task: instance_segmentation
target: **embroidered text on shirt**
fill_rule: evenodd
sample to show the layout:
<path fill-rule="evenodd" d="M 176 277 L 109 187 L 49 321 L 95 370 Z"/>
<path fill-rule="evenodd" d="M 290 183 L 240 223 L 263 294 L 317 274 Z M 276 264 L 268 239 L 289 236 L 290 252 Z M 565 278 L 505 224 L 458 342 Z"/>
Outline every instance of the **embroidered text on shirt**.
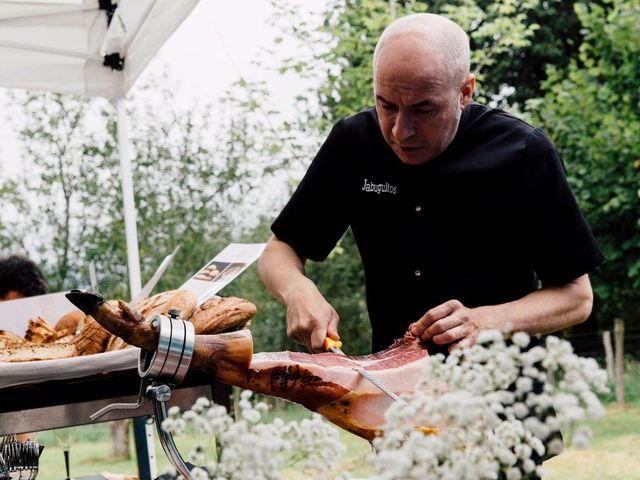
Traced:
<path fill-rule="evenodd" d="M 362 189 L 363 191 L 372 192 L 379 194 L 384 193 L 397 194 L 397 187 L 389 184 L 390 183 L 373 183 L 369 181 L 365 177 Z"/>

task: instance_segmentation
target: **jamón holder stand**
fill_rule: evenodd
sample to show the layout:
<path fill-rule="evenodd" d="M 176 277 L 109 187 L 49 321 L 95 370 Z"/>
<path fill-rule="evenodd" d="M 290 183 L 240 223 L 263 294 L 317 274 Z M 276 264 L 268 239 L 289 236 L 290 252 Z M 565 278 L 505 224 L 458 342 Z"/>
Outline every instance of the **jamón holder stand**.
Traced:
<path fill-rule="evenodd" d="M 195 340 L 195 333 L 193 324 L 179 319 L 181 314 L 180 310 L 170 309 L 167 317 L 162 315 L 156 315 L 151 318 L 151 325 L 158 334 L 158 344 L 155 352 L 149 353 L 141 349 L 138 364 L 138 372 L 141 378 L 141 383 L 137 403 L 116 403 L 108 405 L 89 417 L 93 421 L 113 410 L 136 409 L 143 405 L 145 398 L 152 401 L 156 427 L 163 450 L 178 473 L 188 480 L 192 478 L 189 470 L 177 449 L 171 433 L 162 429 L 162 424 L 168 417 L 166 402 L 171 398 L 171 387 L 180 384 L 184 378 L 191 362 Z"/>

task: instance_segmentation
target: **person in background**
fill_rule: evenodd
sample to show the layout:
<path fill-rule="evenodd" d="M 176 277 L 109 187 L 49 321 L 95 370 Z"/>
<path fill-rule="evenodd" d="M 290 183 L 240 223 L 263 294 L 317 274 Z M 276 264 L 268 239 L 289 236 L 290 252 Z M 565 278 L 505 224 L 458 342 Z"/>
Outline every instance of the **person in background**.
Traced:
<path fill-rule="evenodd" d="M 20 255 L 12 255 L 5 257 L 0 257 L 0 301 L 9 300 L 39 295 L 47 294 L 47 283 L 41 271 L 34 261 Z"/>
<path fill-rule="evenodd" d="M 11 255 L 6 257 L 0 257 L 0 301 L 4 301 L 46 294 L 47 292 L 47 284 L 43 274 L 37 264 L 26 257 L 19 255 Z M 17 436 L 18 441 L 34 441 L 37 436 L 33 433 L 25 433 Z"/>
<path fill-rule="evenodd" d="M 569 188 L 562 159 L 543 131 L 502 111 L 472 101 L 476 79 L 470 71 L 469 37 L 456 23 L 435 14 L 415 14 L 395 20 L 380 36 L 373 58 L 374 107 L 337 122 L 291 198 L 272 225 L 272 235 L 259 261 L 259 271 L 266 288 L 287 307 L 287 335 L 316 353 L 321 351 L 325 337 L 338 338 L 338 315 L 305 272 L 305 260 L 324 261 L 349 226 L 353 233 L 365 268 L 367 306 L 372 327 L 372 349 L 379 352 L 408 331 L 422 339 L 431 351 L 472 346 L 482 329 L 509 329 L 544 335 L 586 320 L 592 309 L 592 291 L 588 275 L 604 258 Z"/>

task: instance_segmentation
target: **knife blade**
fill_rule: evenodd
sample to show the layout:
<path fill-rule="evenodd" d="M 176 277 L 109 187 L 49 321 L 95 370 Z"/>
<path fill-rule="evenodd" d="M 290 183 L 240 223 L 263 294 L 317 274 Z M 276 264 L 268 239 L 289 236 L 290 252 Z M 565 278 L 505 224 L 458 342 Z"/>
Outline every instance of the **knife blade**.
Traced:
<path fill-rule="evenodd" d="M 405 402 L 401 398 L 382 382 L 369 372 L 362 367 L 353 367 L 354 370 L 384 393 L 395 401 Z M 331 351 L 334 353 L 346 356 L 341 349 L 342 345 L 341 341 L 326 337 L 323 346 L 325 351 Z"/>
<path fill-rule="evenodd" d="M 173 260 L 176 254 L 180 248 L 180 245 L 178 245 L 171 254 L 167 255 L 162 262 L 152 277 L 142 289 L 136 297 L 132 299 L 131 303 L 134 307 L 147 298 L 149 294 L 153 289 L 165 271 Z"/>

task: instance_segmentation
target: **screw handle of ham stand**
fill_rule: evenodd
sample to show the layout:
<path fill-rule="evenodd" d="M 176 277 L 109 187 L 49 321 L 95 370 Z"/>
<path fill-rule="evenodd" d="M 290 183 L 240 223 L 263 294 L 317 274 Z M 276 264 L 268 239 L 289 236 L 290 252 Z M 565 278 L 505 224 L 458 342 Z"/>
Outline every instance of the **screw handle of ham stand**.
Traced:
<path fill-rule="evenodd" d="M 147 395 L 153 404 L 157 430 L 160 442 L 166 455 L 179 474 L 183 476 L 186 480 L 192 480 L 190 471 L 180 454 L 170 432 L 166 431 L 162 428 L 162 424 L 168 417 L 168 413 L 166 403 L 169 399 L 171 395 L 171 391 L 168 386 L 160 384 L 155 384 L 147 388 Z"/>

